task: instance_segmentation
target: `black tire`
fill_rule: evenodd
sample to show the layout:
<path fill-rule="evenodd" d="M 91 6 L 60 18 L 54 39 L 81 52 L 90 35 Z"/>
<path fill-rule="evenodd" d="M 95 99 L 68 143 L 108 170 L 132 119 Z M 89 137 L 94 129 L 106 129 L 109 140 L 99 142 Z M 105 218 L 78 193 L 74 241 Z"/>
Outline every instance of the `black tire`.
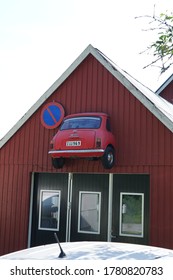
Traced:
<path fill-rule="evenodd" d="M 102 157 L 102 164 L 105 169 L 110 169 L 114 166 L 115 160 L 115 152 L 113 148 L 109 146 L 108 146 L 105 151 L 103 156 Z"/>
<path fill-rule="evenodd" d="M 63 167 L 65 162 L 64 158 L 52 158 L 52 164 L 54 168 L 59 169 Z"/>

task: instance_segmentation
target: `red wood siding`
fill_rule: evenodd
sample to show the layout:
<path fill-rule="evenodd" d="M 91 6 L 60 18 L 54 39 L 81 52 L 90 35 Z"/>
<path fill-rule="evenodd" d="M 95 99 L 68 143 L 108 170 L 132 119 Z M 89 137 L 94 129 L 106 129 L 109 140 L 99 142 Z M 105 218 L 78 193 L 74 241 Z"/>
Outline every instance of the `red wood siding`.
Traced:
<path fill-rule="evenodd" d="M 160 94 L 160 96 L 167 100 L 168 101 L 173 104 L 173 82 L 171 82 Z"/>
<path fill-rule="evenodd" d="M 45 103 L 55 100 L 64 106 L 66 114 L 88 111 L 101 111 L 110 114 L 112 123 L 112 127 L 117 139 L 117 149 L 116 153 L 117 159 L 116 166 L 110 171 L 113 173 L 145 173 L 150 174 L 150 195 L 151 199 L 150 206 L 150 244 L 153 245 L 169 247 L 173 249 L 173 222 L 172 224 L 173 210 L 172 204 L 173 198 L 173 134 L 154 116 L 116 79 L 92 56 L 88 57 L 45 102 L 2 148 L 0 152 L 0 248 L 0 254 L 27 247 L 31 177 L 31 172 L 97 172 L 106 173 L 109 171 L 103 169 L 100 161 L 96 162 L 81 160 L 67 160 L 65 167 L 61 170 L 56 170 L 52 168 L 50 157 L 48 155 L 49 143 L 57 129 L 49 130 L 41 126 L 40 117 L 41 110 Z"/>

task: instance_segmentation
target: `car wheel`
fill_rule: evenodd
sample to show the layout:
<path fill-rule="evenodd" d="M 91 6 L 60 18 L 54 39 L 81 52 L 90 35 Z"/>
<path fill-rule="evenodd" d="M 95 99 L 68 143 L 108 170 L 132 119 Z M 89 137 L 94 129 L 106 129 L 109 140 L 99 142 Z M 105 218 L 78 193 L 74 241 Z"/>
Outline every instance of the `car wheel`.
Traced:
<path fill-rule="evenodd" d="M 52 158 L 52 164 L 54 168 L 59 169 L 63 167 L 65 162 L 64 158 Z"/>
<path fill-rule="evenodd" d="M 115 152 L 113 148 L 109 146 L 108 146 L 105 151 L 103 156 L 102 157 L 102 164 L 105 169 L 110 169 L 114 166 L 115 158 Z"/>

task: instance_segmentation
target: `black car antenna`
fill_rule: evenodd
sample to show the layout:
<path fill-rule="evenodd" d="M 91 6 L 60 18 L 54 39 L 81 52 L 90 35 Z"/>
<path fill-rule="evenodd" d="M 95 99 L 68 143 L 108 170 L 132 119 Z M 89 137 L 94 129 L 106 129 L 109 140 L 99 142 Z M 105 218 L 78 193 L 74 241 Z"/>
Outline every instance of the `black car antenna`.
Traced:
<path fill-rule="evenodd" d="M 60 250 L 59 258 L 62 258 L 66 256 L 66 255 L 63 250 L 61 246 L 58 238 L 57 233 L 54 233 L 54 236 L 59 246 Z"/>

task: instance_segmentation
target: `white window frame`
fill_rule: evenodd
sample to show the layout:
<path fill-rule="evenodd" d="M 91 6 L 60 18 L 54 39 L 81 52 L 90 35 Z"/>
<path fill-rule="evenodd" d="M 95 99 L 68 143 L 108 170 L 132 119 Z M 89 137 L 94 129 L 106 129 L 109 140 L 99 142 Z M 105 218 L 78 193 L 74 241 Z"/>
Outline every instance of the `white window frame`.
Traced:
<path fill-rule="evenodd" d="M 54 190 L 42 189 L 41 191 L 40 189 L 40 193 L 39 208 L 39 212 L 38 227 L 39 230 L 56 231 L 59 231 L 60 219 L 60 212 L 61 196 L 61 191 L 59 190 Z M 42 206 L 42 202 L 43 200 L 42 199 L 44 191 L 45 193 L 48 192 L 46 193 L 58 194 L 59 196 L 58 214 L 57 219 L 57 226 L 56 228 L 52 228 L 42 227 L 41 224 L 41 218 Z"/>
<path fill-rule="evenodd" d="M 120 211 L 119 224 L 119 236 L 125 236 L 130 237 L 143 238 L 144 236 L 144 193 L 124 192 L 120 192 L 120 209 L 119 213 Z M 122 199 L 123 195 L 137 195 L 142 197 L 141 213 L 142 217 L 141 217 L 142 233 L 140 235 L 135 234 L 131 234 L 123 233 L 122 230 L 122 214 L 123 210 Z"/>
<path fill-rule="evenodd" d="M 79 191 L 79 202 L 78 207 L 79 205 L 78 210 L 78 232 L 80 233 L 95 234 L 100 234 L 100 227 L 101 211 L 101 192 L 89 191 Z M 98 210 L 98 231 L 90 231 L 80 230 L 80 220 L 81 214 L 80 216 L 81 210 L 81 200 L 82 194 L 97 194 L 99 198 L 99 202 L 97 212 Z"/>

